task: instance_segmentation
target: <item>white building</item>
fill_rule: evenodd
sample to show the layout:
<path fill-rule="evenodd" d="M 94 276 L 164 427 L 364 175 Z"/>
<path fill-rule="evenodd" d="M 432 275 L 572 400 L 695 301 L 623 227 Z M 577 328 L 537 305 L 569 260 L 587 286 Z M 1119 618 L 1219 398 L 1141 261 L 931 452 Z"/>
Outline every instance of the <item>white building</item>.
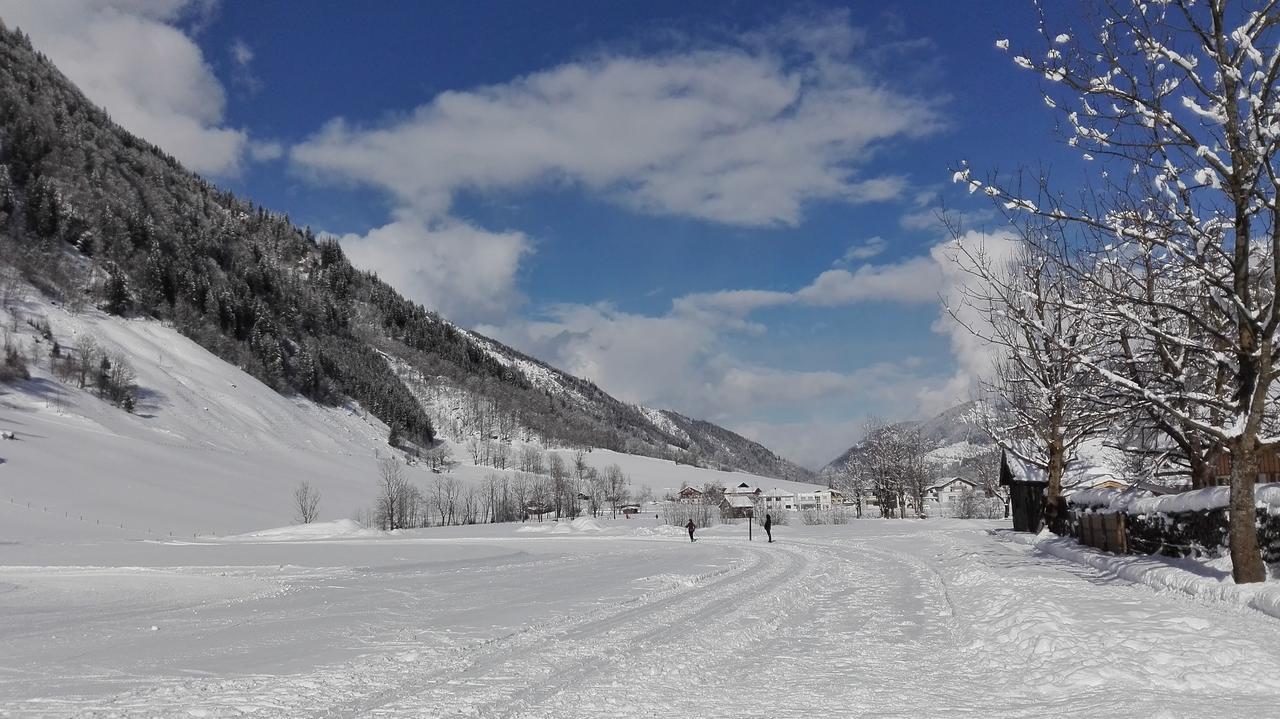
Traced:
<path fill-rule="evenodd" d="M 925 490 L 926 512 L 945 517 L 954 516 L 954 508 L 964 491 L 973 491 L 977 489 L 976 483 L 963 477 L 943 478 Z"/>
<path fill-rule="evenodd" d="M 793 492 L 774 488 L 763 492 L 759 495 L 766 510 L 781 511 L 822 510 L 829 510 L 843 502 L 843 496 L 840 492 L 829 489 L 823 489 L 810 492 Z"/>

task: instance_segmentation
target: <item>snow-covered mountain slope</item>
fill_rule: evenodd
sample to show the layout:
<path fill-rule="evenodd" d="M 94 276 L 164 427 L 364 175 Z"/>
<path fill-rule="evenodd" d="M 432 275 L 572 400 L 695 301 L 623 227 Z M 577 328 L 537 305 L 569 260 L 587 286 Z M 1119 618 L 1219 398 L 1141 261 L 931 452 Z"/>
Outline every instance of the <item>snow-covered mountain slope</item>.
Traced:
<path fill-rule="evenodd" d="M 781 479 L 804 481 L 815 479 L 812 472 L 781 457 L 761 445 L 713 423 L 690 418 L 676 412 L 622 403 L 605 393 L 593 383 L 568 374 L 495 341 L 471 331 L 455 328 L 460 334 L 513 375 L 518 376 L 567 413 L 589 418 L 592 423 L 610 427 L 615 440 L 604 447 L 695 464 L 721 470 L 740 471 Z M 527 413 L 507 411 L 474 383 L 458 382 L 423 371 L 411 361 L 390 357 L 393 368 L 427 412 L 439 432 L 450 439 L 461 442 L 473 436 L 536 440 L 549 445 L 573 444 L 591 446 L 590 436 L 577 441 L 570 436 L 555 433 L 541 423 L 530 422 Z"/>
<path fill-rule="evenodd" d="M 355 405 L 327 407 L 303 398 L 283 396 L 156 320 L 115 318 L 95 310 L 73 313 L 28 291 L 25 299 L 0 312 L 0 322 L 14 343 L 37 357 L 30 380 L 0 386 L 0 430 L 15 433 L 15 440 L 0 440 L 0 542 L 83 536 L 160 537 L 239 533 L 293 522 L 292 491 L 305 480 L 321 493 L 320 518 L 333 520 L 352 516 L 374 505 L 379 457 L 388 457 L 387 427 Z M 137 375 L 137 404 L 133 415 L 98 397 L 93 391 L 53 377 L 47 358 L 51 344 L 25 321 L 47 321 L 59 346 L 73 348 L 86 333 L 107 351 L 128 357 Z M 728 487 L 743 482 L 765 488 L 813 489 L 809 486 L 740 472 L 715 471 L 661 459 L 596 449 L 586 453 L 587 464 L 600 470 L 615 463 L 630 477 L 633 493 L 648 489 L 657 497 L 683 486 L 718 482 Z M 515 475 L 515 471 L 473 466 L 462 444 L 447 440 L 457 463 L 449 474 L 466 486 L 478 485 L 491 476 Z M 425 492 L 438 475 L 421 465 L 404 467 L 407 478 Z M 572 450 L 559 449 L 566 461 L 571 461 Z"/>
<path fill-rule="evenodd" d="M 483 336 L 462 329 L 349 263 L 337 241 L 293 224 L 290 219 L 216 187 L 181 167 L 173 158 L 122 129 L 87 99 L 22 34 L 0 26 L 0 148 L 0 273 L 10 265 L 53 298 L 90 303 L 118 315 L 162 318 L 201 346 L 277 390 L 335 406 L 354 401 L 407 442 L 431 443 L 437 432 L 420 398 L 406 384 L 465 395 L 474 411 L 458 419 L 456 437 L 530 434 L 558 446 L 599 447 L 657 457 L 703 458 L 712 465 L 786 477 L 801 476 L 805 471 L 714 425 L 673 435 L 635 406 L 617 400 L 587 379 L 575 377 Z"/>
<path fill-rule="evenodd" d="M 375 453 L 387 454 L 385 425 L 355 407 L 325 407 L 301 398 L 286 398 L 157 321 L 116 319 L 95 311 L 76 315 L 42 301 L 27 301 L 18 306 L 25 317 L 47 317 L 56 342 L 72 348 L 82 334 L 91 334 L 102 347 L 128 357 L 137 373 L 138 401 L 133 415 L 99 398 L 90 390 L 56 380 L 42 362 L 31 367 L 32 379 L 0 387 L 0 429 L 14 432 L 16 440 L 0 442 L 0 503 L 24 509 L 28 503 L 48 515 L 45 524 L 56 533 L 76 529 L 76 524 L 112 525 L 131 534 L 150 529 L 156 535 L 229 532 L 282 523 L 291 517 L 290 494 L 299 481 L 309 481 L 322 493 L 324 514 L 343 516 L 369 501 Z M 21 323 L 15 339 L 30 348 L 38 335 Z M 48 354 L 49 342 L 34 344 L 42 358 Z M 9 311 L 0 311 L 0 321 L 12 328 Z"/>
<path fill-rule="evenodd" d="M 995 446 L 991 439 L 977 427 L 965 421 L 964 417 L 974 408 L 973 402 L 966 402 L 948 409 L 934 417 L 924 420 L 913 420 L 896 423 L 890 427 L 918 430 L 928 450 L 927 456 L 936 463 L 950 471 L 960 472 L 964 465 L 994 450 Z M 852 462 L 856 462 L 863 446 L 860 440 L 821 469 L 820 474 L 838 473 Z"/>

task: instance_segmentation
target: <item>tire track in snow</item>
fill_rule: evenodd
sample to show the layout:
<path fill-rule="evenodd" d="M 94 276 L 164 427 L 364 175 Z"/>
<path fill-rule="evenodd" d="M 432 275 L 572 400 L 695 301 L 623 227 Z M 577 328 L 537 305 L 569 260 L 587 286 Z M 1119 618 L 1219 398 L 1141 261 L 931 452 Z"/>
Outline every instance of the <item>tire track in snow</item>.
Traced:
<path fill-rule="evenodd" d="M 561 653 L 545 673 L 520 677 L 531 681 L 528 687 L 505 687 L 495 696 L 478 696 L 450 714 L 503 718 L 563 716 L 588 698 L 630 679 L 640 669 L 669 666 L 676 653 L 696 654 L 699 662 L 714 664 L 716 649 L 724 649 L 723 628 L 796 588 L 795 579 L 806 574 L 812 562 L 803 553 L 743 545 L 760 560 L 753 570 L 727 582 L 675 598 L 674 602 L 645 606 L 618 618 L 625 621 L 600 633 L 597 628 L 577 627 L 558 638 L 554 651 L 572 650 L 568 662 Z M 501 669 L 507 662 L 491 669 Z"/>
<path fill-rule="evenodd" d="M 426 674 L 415 674 L 369 697 L 330 707 L 323 717 L 406 716 L 423 715 L 423 703 L 440 702 L 453 708 L 444 712 L 430 711 L 425 716 L 456 715 L 503 716 L 512 702 L 536 706 L 559 687 L 599 670 L 600 663 L 612 653 L 610 649 L 649 637 L 676 637 L 669 625 L 687 626 L 690 621 L 708 623 L 731 602 L 745 592 L 799 569 L 780 565 L 775 556 L 741 546 L 730 548 L 738 557 L 731 566 L 699 577 L 692 587 L 651 592 L 632 601 L 595 611 L 587 618 L 546 628 L 532 628 L 492 643 L 452 665 Z"/>

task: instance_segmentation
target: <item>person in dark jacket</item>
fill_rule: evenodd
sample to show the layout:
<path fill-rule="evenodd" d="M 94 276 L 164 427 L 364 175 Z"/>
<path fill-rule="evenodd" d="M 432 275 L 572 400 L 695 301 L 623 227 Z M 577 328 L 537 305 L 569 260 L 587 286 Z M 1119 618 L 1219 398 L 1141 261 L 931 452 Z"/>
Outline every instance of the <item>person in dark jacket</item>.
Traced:
<path fill-rule="evenodd" d="M 768 537 L 768 542 L 772 543 L 771 528 L 772 526 L 771 515 L 767 513 L 763 525 L 763 527 Z"/>
<path fill-rule="evenodd" d="M 686 525 L 688 531 L 689 537 L 691 542 L 696 541 L 694 537 L 694 533 L 696 526 L 692 519 L 689 519 Z"/>

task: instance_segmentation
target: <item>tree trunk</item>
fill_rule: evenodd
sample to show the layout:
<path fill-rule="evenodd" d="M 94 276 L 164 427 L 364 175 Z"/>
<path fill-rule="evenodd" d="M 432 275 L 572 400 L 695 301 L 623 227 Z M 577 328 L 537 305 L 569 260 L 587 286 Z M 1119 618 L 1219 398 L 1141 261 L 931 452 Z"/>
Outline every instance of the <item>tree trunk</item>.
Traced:
<path fill-rule="evenodd" d="M 1193 490 L 1206 488 L 1215 484 L 1216 480 L 1213 464 L 1195 456 L 1189 457 L 1191 485 Z"/>
<path fill-rule="evenodd" d="M 1061 533 L 1060 518 L 1060 508 L 1062 493 L 1062 479 L 1065 470 L 1064 451 L 1060 443 L 1054 442 L 1049 445 L 1047 475 L 1048 483 L 1046 489 L 1045 503 L 1043 513 L 1046 526 L 1054 533 Z"/>
<path fill-rule="evenodd" d="M 1229 546 L 1235 583 L 1240 584 L 1265 581 L 1266 571 L 1260 552 L 1256 526 L 1255 487 L 1258 466 L 1257 443 L 1252 437 L 1244 436 L 1234 443 L 1231 448 L 1232 463 L 1229 510 Z"/>

